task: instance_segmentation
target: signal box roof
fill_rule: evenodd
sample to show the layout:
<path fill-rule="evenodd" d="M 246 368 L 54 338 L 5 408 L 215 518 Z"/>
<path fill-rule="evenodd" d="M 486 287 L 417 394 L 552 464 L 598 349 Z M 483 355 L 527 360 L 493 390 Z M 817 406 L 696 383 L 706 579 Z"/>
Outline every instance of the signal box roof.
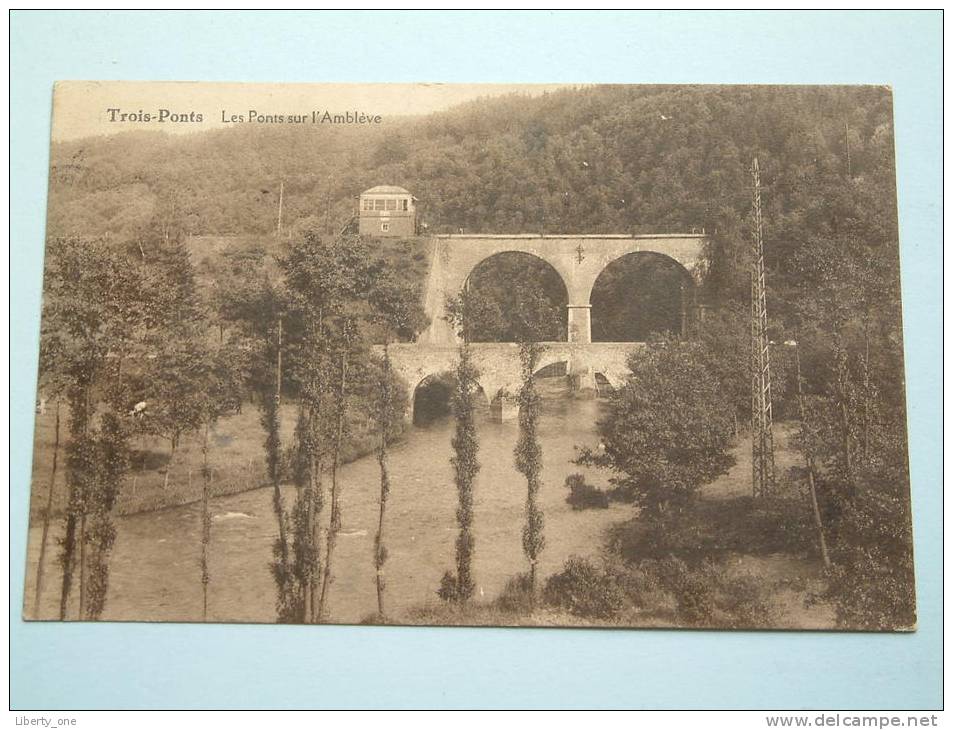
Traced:
<path fill-rule="evenodd" d="M 385 185 L 379 185 L 364 191 L 361 195 L 378 194 L 403 194 L 410 195 L 409 191 L 399 186 Z"/>

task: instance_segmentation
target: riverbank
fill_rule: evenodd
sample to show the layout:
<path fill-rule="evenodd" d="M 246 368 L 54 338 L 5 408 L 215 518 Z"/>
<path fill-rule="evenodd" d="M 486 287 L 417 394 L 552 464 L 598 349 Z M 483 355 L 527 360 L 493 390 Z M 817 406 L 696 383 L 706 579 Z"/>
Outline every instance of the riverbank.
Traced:
<path fill-rule="evenodd" d="M 167 440 L 148 435 L 137 435 L 130 440 L 131 466 L 120 491 L 115 510 L 117 515 L 125 516 L 186 505 L 199 501 L 202 496 L 201 472 L 203 460 L 201 438 L 197 433 L 185 434 L 173 457 Z M 209 461 L 211 467 L 213 495 L 222 496 L 237 494 L 263 487 L 271 483 L 264 457 L 264 431 L 260 422 L 260 411 L 254 404 L 244 403 L 241 412 L 222 417 L 211 430 Z M 30 526 L 41 524 L 49 495 L 55 440 L 55 405 L 48 404 L 45 413 L 36 415 L 34 457 L 30 511 Z M 349 417 L 348 436 L 343 446 L 342 463 L 348 463 L 372 453 L 376 449 L 379 437 L 374 423 L 364 415 L 351 413 Z M 68 498 L 65 464 L 65 447 L 68 437 L 68 409 L 63 405 L 60 415 L 60 447 L 56 479 L 54 484 L 51 514 L 54 520 L 63 516 Z M 284 403 L 281 409 L 281 433 L 283 446 L 287 447 L 293 438 L 297 409 L 294 403 Z"/>
<path fill-rule="evenodd" d="M 736 462 L 729 472 L 701 489 L 694 505 L 666 524 L 650 523 L 636 515 L 608 526 L 601 552 L 577 555 L 560 570 L 543 573 L 535 601 L 514 580 L 498 595 L 479 597 L 463 607 L 429 599 L 412 611 L 410 622 L 429 625 L 490 626 L 579 626 L 717 629 L 837 629 L 833 608 L 819 598 L 827 585 L 807 501 L 800 484 L 787 476 L 801 458 L 790 442 L 793 432 L 789 424 L 775 425 L 778 484 L 773 497 L 755 500 L 750 493 L 751 454 L 749 440 L 740 440 L 731 450 Z"/>
<path fill-rule="evenodd" d="M 517 601 L 498 601 L 514 578 L 527 570 L 521 544 L 526 484 L 512 464 L 518 425 L 479 420 L 480 467 L 475 490 L 474 598 L 466 609 L 446 605 L 435 595 L 444 572 L 453 567 L 457 499 L 449 460 L 453 423 L 446 418 L 427 427 L 411 427 L 390 453 L 391 496 L 388 507 L 385 605 L 390 623 L 445 625 L 760 627 L 834 628 L 830 607 L 809 599 L 823 589 L 823 573 L 807 532 L 750 496 L 750 444 L 742 440 L 734 449 L 736 464 L 728 474 L 702 488 L 696 509 L 663 539 L 649 533 L 635 506 L 614 501 L 606 508 L 575 510 L 566 501 L 565 477 L 579 471 L 594 487 L 608 488 L 608 474 L 572 464 L 577 448 L 600 443 L 595 425 L 602 405 L 598 400 L 547 401 L 539 424 L 544 466 L 540 500 L 545 518 L 546 545 L 539 567 L 541 588 L 575 556 L 599 567 L 607 563 L 626 592 L 612 616 L 582 616 L 571 605 L 541 601 L 531 611 Z M 110 563 L 110 584 L 103 620 L 198 621 L 202 614 L 200 558 L 201 510 L 198 503 L 116 517 L 117 538 Z M 270 487 L 213 497 L 210 550 L 209 622 L 275 622 L 275 591 L 270 565 L 276 531 Z M 379 467 L 373 455 L 346 464 L 340 471 L 343 522 L 336 549 L 329 605 L 329 622 L 365 623 L 376 614 L 374 543 L 378 517 Z M 58 616 L 60 568 L 55 558 L 62 520 L 55 520 L 48 542 L 45 588 L 38 611 L 34 610 L 35 576 L 41 529 L 30 529 L 24 616 L 50 619 Z M 682 569 L 668 559 L 682 560 L 690 583 L 710 608 L 710 615 L 686 615 L 670 582 Z M 776 430 L 778 474 L 799 462 L 784 424 Z M 796 482 L 782 481 L 797 515 L 802 504 Z M 293 499 L 294 488 L 284 487 L 287 502 Z"/>
<path fill-rule="evenodd" d="M 386 604 L 389 615 L 403 622 L 414 621 L 412 611 L 435 596 L 443 573 L 453 565 L 457 499 L 449 460 L 453 423 L 445 419 L 426 428 L 411 427 L 390 452 L 391 491 L 387 528 Z M 116 518 L 117 537 L 110 564 L 111 576 L 103 620 L 197 621 L 201 616 L 200 550 L 201 512 L 199 503 Z M 210 554 L 209 621 L 275 622 L 275 590 L 270 565 L 276 529 L 271 503 L 272 491 L 268 487 L 213 498 Z M 567 400 L 546 403 L 540 427 L 544 464 L 541 503 L 545 514 L 547 542 L 541 566 L 543 576 L 557 571 L 571 554 L 597 555 L 609 527 L 634 517 L 634 507 L 617 503 L 607 510 L 576 512 L 566 502 L 565 476 L 581 470 L 591 482 L 606 486 L 606 476 L 572 465 L 576 446 L 597 446 L 595 423 L 601 403 L 594 400 Z M 479 422 L 481 468 L 476 485 L 474 534 L 476 539 L 474 570 L 477 598 L 489 600 L 500 593 L 509 579 L 526 568 L 520 544 L 526 485 L 512 463 L 518 429 L 514 421 L 498 425 L 486 419 Z M 379 468 L 376 459 L 368 455 L 341 468 L 343 526 L 336 547 L 329 620 L 341 623 L 359 623 L 376 611 L 373 550 L 378 514 Z M 44 594 L 37 615 L 33 610 L 34 581 L 41 529 L 30 528 L 25 615 L 51 619 L 58 615 L 59 569 L 56 542 L 63 520 L 57 520 L 49 540 Z M 286 487 L 289 502 L 294 488 Z"/>

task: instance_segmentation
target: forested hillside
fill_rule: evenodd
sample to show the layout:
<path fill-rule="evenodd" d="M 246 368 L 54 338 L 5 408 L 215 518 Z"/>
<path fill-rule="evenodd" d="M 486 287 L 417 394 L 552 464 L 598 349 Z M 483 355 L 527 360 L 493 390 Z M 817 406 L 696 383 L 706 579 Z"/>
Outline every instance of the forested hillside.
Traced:
<path fill-rule="evenodd" d="M 884 300 L 899 301 L 891 95 L 882 87 L 722 87 L 605 86 L 565 90 L 533 98 L 515 95 L 481 100 L 426 117 L 391 118 L 380 128 L 258 126 L 180 136 L 138 132 L 55 144 L 52 151 L 49 235 L 109 236 L 132 244 L 151 237 L 258 235 L 268 248 L 277 223 L 279 185 L 284 185 L 283 227 L 292 239 L 307 230 L 336 234 L 356 211 L 356 195 L 379 183 L 403 185 L 420 199 L 422 218 L 430 232 L 642 233 L 705 230 L 713 236 L 710 294 L 714 302 L 746 301 L 751 218 L 751 160 L 758 155 L 762 173 L 771 309 L 788 322 L 799 315 L 801 295 L 816 293 L 844 255 L 843 273 L 865 266 L 873 271 L 866 286 Z M 886 318 L 897 317 L 900 307 L 892 307 Z"/>
<path fill-rule="evenodd" d="M 759 154 L 766 184 L 777 183 L 776 195 L 768 196 L 769 214 L 808 206 L 807 180 L 846 173 L 849 142 L 851 175 L 873 189 L 892 186 L 891 97 L 886 89 L 871 87 L 601 87 L 562 91 L 535 98 L 516 96 L 482 100 L 427 117 L 392 118 L 379 128 L 288 127 L 264 126 L 172 137 L 159 133 L 131 133 L 53 145 L 50 232 L 135 236 L 154 218 L 175 219 L 192 234 L 250 234 L 271 232 L 275 223 L 279 182 L 285 185 L 284 221 L 290 226 L 324 225 L 326 218 L 338 229 L 355 208 L 354 197 L 365 188 L 382 183 L 402 185 L 419 197 L 432 232 L 651 232 L 702 228 L 725 206 L 743 213 L 750 204 L 747 165 Z"/>
<path fill-rule="evenodd" d="M 602 86 L 564 90 L 533 98 L 515 95 L 480 100 L 425 117 L 390 118 L 379 128 L 257 126 L 179 136 L 137 132 L 56 144 L 52 151 L 49 238 L 70 235 L 125 241 L 133 252 L 149 239 L 182 240 L 206 236 L 243 236 L 266 249 L 273 247 L 280 184 L 284 186 L 283 227 L 290 240 L 309 230 L 336 235 L 355 212 L 358 193 L 379 183 L 403 185 L 418 197 L 429 232 L 605 232 L 628 233 L 706 230 L 712 237 L 706 297 L 711 305 L 748 301 L 752 187 L 750 164 L 758 156 L 762 175 L 770 311 L 780 329 L 813 328 L 832 317 L 846 321 L 849 340 L 863 327 L 865 341 L 874 338 L 872 364 L 899 406 L 902 390 L 899 278 L 891 94 L 883 87 Z"/>
<path fill-rule="evenodd" d="M 420 286 L 435 251 L 429 238 L 373 240 L 343 231 L 362 190 L 378 184 L 399 184 L 416 194 L 428 232 L 649 233 L 702 231 L 709 233 L 708 272 L 696 291 L 684 270 L 632 256 L 611 263 L 592 295 L 594 334 L 610 340 L 651 342 L 629 361 L 630 375 L 597 425 L 605 453 L 587 459 L 614 474 L 615 493 L 640 503 L 661 556 L 671 552 L 661 536 L 680 534 L 698 542 L 691 518 L 699 489 L 724 474 L 751 415 L 748 313 L 754 227 L 752 161 L 760 161 L 775 418 L 799 423 L 789 442 L 804 457 L 778 475 L 778 492 L 762 503 L 748 498 L 731 508 L 749 550 L 748 522 L 767 535 L 816 534 L 825 572 L 824 594 L 844 628 L 907 628 L 915 623 L 907 458 L 891 95 L 884 87 L 602 87 L 571 89 L 533 98 L 518 96 L 484 99 L 429 117 L 394 118 L 377 128 L 261 126 L 177 136 L 135 132 L 53 145 L 40 388 L 68 405 L 67 509 L 60 616 L 65 618 L 74 561 L 79 560 L 80 616 L 95 618 L 102 612 L 112 539 L 110 515 L 129 466 L 133 437 L 148 435 L 170 443 L 162 499 L 181 437 L 202 434 L 202 586 L 208 592 L 209 434 L 254 395 L 278 531 L 272 565 L 280 620 L 321 622 L 340 517 L 336 475 L 352 434 L 376 437 L 381 482 L 374 553 L 379 619 L 385 618 L 383 570 L 388 440 L 400 430 L 406 384 L 397 382 L 388 354 L 375 358 L 373 346 L 411 340 L 427 326 Z M 519 340 L 522 380 L 515 465 L 527 484 L 527 524 L 521 528 L 534 606 L 536 564 L 544 542 L 535 496 L 539 489 L 538 396 L 534 383 L 539 344 L 565 333 L 565 284 L 544 266 L 502 256 L 483 261 L 450 308 L 465 335 L 455 375 L 453 460 L 459 501 L 455 573 L 441 583 L 440 596 L 461 603 L 469 598 L 470 512 L 478 446 L 471 396 L 478 388 L 466 341 Z M 685 564 L 669 576 L 685 606 L 699 606 L 698 577 Z M 91 546 L 97 600 L 84 605 L 84 557 L 73 555 L 76 544 Z M 324 471 L 331 470 L 327 538 L 319 560 Z M 282 435 L 280 405 L 295 405 L 294 436 Z M 807 518 L 804 481 L 813 495 L 813 533 L 795 527 Z M 682 321 L 682 287 L 702 306 Z M 290 479 L 296 486 L 294 503 L 286 510 L 280 487 Z M 278 236 L 278 191 L 283 190 L 282 228 Z"/>

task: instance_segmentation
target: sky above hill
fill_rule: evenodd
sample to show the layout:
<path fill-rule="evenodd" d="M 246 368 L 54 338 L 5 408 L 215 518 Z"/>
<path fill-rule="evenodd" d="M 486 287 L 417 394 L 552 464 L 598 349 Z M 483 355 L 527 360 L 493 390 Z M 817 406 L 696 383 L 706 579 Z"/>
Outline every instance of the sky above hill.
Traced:
<path fill-rule="evenodd" d="M 535 96 L 567 85 L 494 84 L 261 84 L 188 82 L 66 81 L 57 84 L 54 93 L 53 140 L 58 141 L 144 129 L 174 133 L 186 133 L 231 127 L 237 124 L 301 124 L 328 123 L 326 113 L 332 117 L 350 114 L 356 119 L 345 124 L 379 124 L 394 116 L 426 114 L 443 110 L 478 98 L 517 93 Z"/>

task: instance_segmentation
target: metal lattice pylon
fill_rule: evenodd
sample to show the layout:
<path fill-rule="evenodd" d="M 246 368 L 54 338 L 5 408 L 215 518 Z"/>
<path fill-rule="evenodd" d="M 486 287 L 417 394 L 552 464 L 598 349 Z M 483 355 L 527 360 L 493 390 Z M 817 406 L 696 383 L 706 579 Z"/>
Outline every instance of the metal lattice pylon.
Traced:
<path fill-rule="evenodd" d="M 752 167 L 754 186 L 754 209 L 756 224 L 751 281 L 751 384 L 752 406 L 751 420 L 752 442 L 752 489 L 755 497 L 768 495 L 773 491 L 775 483 L 775 472 L 769 338 L 766 303 L 762 213 L 759 163 L 755 157 Z"/>

